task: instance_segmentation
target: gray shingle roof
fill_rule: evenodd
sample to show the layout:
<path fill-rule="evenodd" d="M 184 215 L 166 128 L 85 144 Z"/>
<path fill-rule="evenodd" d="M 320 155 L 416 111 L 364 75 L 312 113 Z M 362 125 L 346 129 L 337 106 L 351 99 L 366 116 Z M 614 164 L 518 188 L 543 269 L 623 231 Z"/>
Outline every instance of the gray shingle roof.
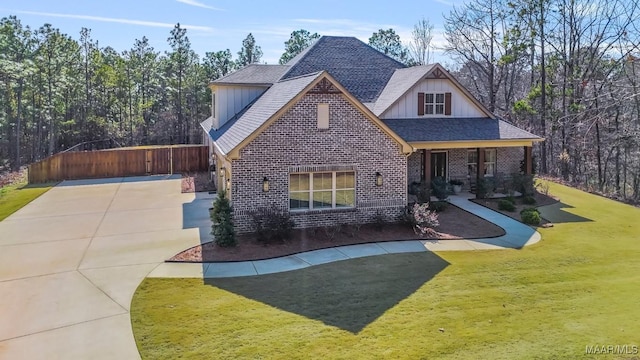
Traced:
<path fill-rule="evenodd" d="M 266 85 L 270 85 L 278 81 L 286 71 L 290 69 L 290 66 L 286 65 L 249 64 L 249 65 L 216 80 L 212 81 L 212 84 L 243 84 Z"/>
<path fill-rule="evenodd" d="M 291 67 L 282 79 L 289 78 L 320 71 L 326 71 L 332 76 L 353 95 L 362 102 L 372 102 L 378 97 L 396 69 L 405 68 L 405 65 L 385 55 L 354 37 L 339 37 L 323 36 L 301 54 L 288 63 Z"/>
<path fill-rule="evenodd" d="M 396 69 L 373 106 L 372 112 L 377 116 L 379 116 L 393 104 L 399 98 L 424 77 L 432 69 L 434 65 L 425 65 L 423 66 L 417 66 L 406 68 Z"/>
<path fill-rule="evenodd" d="M 407 142 L 452 141 L 479 140 L 509 140 L 540 139 L 540 137 L 526 131 L 518 128 L 502 120 L 487 118 L 423 118 L 419 119 L 383 119 L 382 121 L 397 134 Z"/>
<path fill-rule="evenodd" d="M 270 118 L 310 84 L 322 73 L 317 72 L 316 73 L 277 82 L 266 91 L 253 103 L 248 105 L 237 115 L 226 123 L 219 130 L 210 130 L 209 134 L 221 151 L 226 154 L 237 146 L 260 127 Z"/>

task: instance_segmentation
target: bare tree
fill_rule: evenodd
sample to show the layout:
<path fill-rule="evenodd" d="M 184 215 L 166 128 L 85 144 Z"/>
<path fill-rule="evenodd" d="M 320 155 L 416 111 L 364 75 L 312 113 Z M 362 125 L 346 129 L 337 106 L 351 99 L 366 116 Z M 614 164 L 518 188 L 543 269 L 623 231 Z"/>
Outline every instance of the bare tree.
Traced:
<path fill-rule="evenodd" d="M 431 63 L 431 43 L 433 39 L 433 26 L 429 21 L 423 18 L 415 24 L 412 33 L 412 39 L 408 47 L 409 48 L 410 62 L 413 65 L 425 65 Z"/>

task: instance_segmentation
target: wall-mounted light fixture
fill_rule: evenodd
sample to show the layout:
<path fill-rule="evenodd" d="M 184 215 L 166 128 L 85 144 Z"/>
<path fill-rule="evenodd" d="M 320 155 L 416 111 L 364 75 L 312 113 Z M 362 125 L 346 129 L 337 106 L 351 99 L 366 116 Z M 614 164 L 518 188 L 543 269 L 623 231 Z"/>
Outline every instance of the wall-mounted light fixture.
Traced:
<path fill-rule="evenodd" d="M 270 190 L 270 186 L 269 179 L 266 177 L 263 178 L 262 187 L 262 191 L 264 192 L 268 192 Z"/>
<path fill-rule="evenodd" d="M 225 167 L 221 167 L 219 171 L 219 176 L 222 177 L 225 175 L 226 169 Z"/>
<path fill-rule="evenodd" d="M 229 191 L 231 190 L 231 184 L 230 179 L 227 179 L 226 182 L 226 190 Z"/>
<path fill-rule="evenodd" d="M 382 186 L 383 184 L 383 178 L 381 173 L 380 172 L 376 172 L 376 176 L 375 181 L 376 186 Z"/>

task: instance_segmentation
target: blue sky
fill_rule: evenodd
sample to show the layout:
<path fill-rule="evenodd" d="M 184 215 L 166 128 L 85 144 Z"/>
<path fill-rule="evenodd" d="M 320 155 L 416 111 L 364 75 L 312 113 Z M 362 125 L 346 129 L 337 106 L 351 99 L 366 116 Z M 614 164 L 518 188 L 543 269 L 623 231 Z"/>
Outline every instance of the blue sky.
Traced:
<path fill-rule="evenodd" d="M 366 42 L 373 32 L 381 28 L 394 28 L 404 42 L 409 41 L 411 29 L 416 22 L 423 17 L 429 20 L 435 27 L 435 46 L 442 42 L 442 28 L 443 14 L 447 14 L 458 0 L 390 1 L 360 1 L 336 0 L 310 1 L 303 0 L 293 1 L 184 0 L 109 0 L 105 1 L 83 0 L 1 0 L 0 5 L 0 17 L 15 15 L 26 25 L 36 29 L 47 22 L 78 40 L 81 27 L 90 28 L 93 39 L 98 40 L 101 47 L 110 46 L 119 51 L 130 49 L 135 40 L 146 36 L 157 51 L 168 50 L 167 40 L 171 28 L 178 22 L 188 29 L 187 34 L 195 51 L 202 56 L 205 52 L 230 49 L 235 58 L 243 40 L 249 32 L 253 33 L 264 53 L 262 61 L 277 63 L 291 32 L 301 28 L 324 35 L 355 36 Z M 435 61 L 448 62 L 447 58 L 437 54 Z"/>

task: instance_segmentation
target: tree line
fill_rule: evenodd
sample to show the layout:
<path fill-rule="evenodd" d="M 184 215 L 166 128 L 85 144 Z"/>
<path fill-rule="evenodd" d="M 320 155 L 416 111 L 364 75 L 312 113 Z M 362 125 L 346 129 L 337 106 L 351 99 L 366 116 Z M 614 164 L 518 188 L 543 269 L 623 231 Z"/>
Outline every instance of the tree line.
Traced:
<path fill-rule="evenodd" d="M 640 21 L 639 0 L 530 0 L 519 2 L 507 0 L 472 0 L 454 8 L 444 16 L 444 45 L 433 47 L 434 27 L 424 17 L 414 25 L 410 39 L 403 39 L 392 29 L 381 29 L 368 38 L 371 46 L 409 66 L 432 63 L 434 50 L 442 51 L 452 61 L 446 64 L 458 80 L 492 111 L 506 120 L 545 138 L 545 142 L 535 148 L 537 171 L 623 198 L 640 200 Z M 79 143 L 107 139 L 121 145 L 191 143 L 201 141 L 198 123 L 209 115 L 210 94 L 206 84 L 243 66 L 261 61 L 262 51 L 251 33 L 244 39 L 235 58 L 229 49 L 207 53 L 201 58 L 192 49 L 185 29 L 177 24 L 166 39 L 171 48 L 163 54 L 153 49 L 146 38 L 137 39 L 130 50 L 119 52 L 110 47 L 99 47 L 88 28 L 81 29 L 78 41 L 47 24 L 35 30 L 22 25 L 16 17 L 11 16 L 0 21 L 0 111 L 0 165 L 16 167 L 39 159 Z M 292 32 L 279 62 L 284 65 L 321 36 L 302 29 Z"/>
<path fill-rule="evenodd" d="M 0 170 L 9 167 L 14 169 L 79 144 L 105 141 L 117 146 L 160 144 L 199 143 L 203 135 L 198 124 L 210 114 L 210 91 L 207 87 L 209 81 L 225 75 L 247 64 L 261 61 L 262 52 L 251 33 L 245 38 L 235 60 L 229 49 L 207 53 L 201 58 L 192 50 L 186 29 L 177 24 L 170 32 L 167 40 L 170 50 L 162 53 L 153 48 L 146 37 L 135 40 L 131 49 L 119 52 L 108 46 L 102 47 L 92 38 L 90 29 L 82 28 L 77 41 L 47 23 L 36 30 L 24 25 L 16 16 L 0 19 L 0 166 Z"/>

